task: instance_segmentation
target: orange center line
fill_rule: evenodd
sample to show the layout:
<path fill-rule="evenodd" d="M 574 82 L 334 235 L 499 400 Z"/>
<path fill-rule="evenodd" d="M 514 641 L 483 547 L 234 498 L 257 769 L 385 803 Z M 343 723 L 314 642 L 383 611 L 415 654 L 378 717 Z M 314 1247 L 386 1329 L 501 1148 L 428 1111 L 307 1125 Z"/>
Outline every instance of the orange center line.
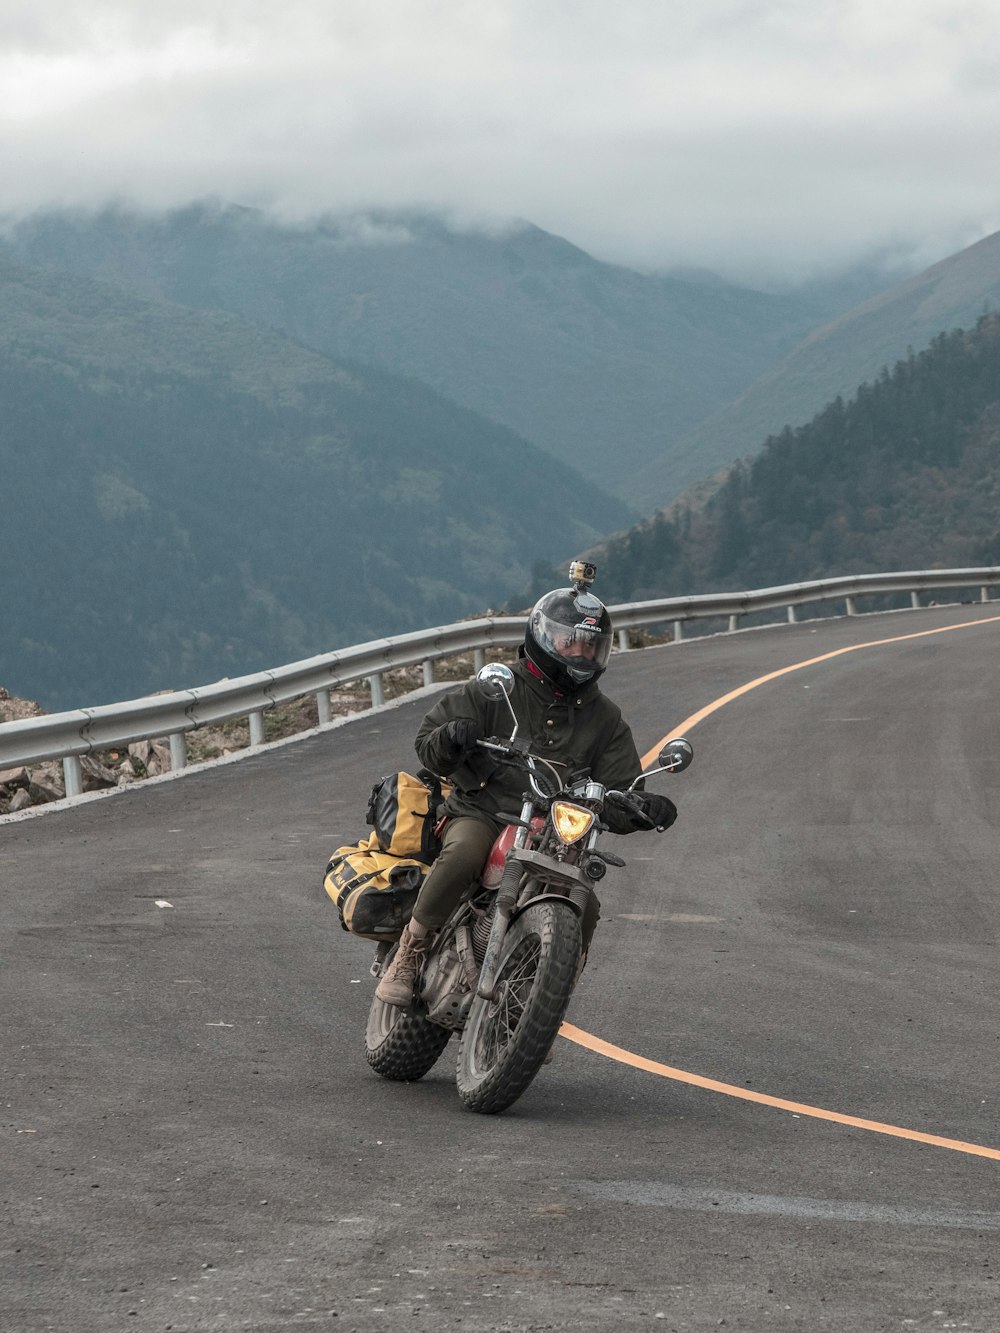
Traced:
<path fill-rule="evenodd" d="M 692 714 L 666 735 L 658 744 L 642 756 L 641 763 L 644 768 L 654 763 L 660 750 L 669 739 L 685 734 L 711 715 L 757 688 L 779 678 L 848 654 L 868 649 L 951 632 L 1000 621 L 1000 616 L 992 616 L 978 620 L 882 639 L 845 647 L 786 666 L 749 681 L 724 695 Z"/>
<path fill-rule="evenodd" d="M 965 1142 L 792 1101 L 726 1083 L 648 1059 L 604 1040 L 565 1021 L 560 1028 L 560 1035 L 582 1047 L 623 1064 L 679 1082 L 791 1113 L 924 1144 L 1000 1161 L 1000 1149 Z M 674 737 L 686 734 L 706 718 L 760 686 L 787 675 L 831 660 L 845 654 L 998 622 L 1000 615 L 977 620 L 848 646 L 804 660 L 765 674 L 731 691 L 692 714 L 670 732 L 641 759 L 644 768 L 652 764 L 665 743 Z"/>
<path fill-rule="evenodd" d="M 690 1085 L 800 1115 L 975 1155 L 1000 1160 L 1000 1150 L 900 1127 L 792 1101 L 733 1085 L 653 1061 L 605 1041 L 564 1021 L 559 1034 L 591 1051 L 635 1068 Z"/>

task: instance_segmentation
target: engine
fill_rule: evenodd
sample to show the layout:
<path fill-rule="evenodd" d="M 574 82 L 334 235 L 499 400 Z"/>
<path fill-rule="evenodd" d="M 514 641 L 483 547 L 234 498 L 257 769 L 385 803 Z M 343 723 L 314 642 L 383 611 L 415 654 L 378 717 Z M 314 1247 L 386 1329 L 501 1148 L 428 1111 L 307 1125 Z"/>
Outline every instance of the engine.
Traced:
<path fill-rule="evenodd" d="M 463 964 L 453 941 L 444 950 L 431 956 L 424 968 L 420 985 L 420 996 L 426 1008 L 426 1015 L 429 1020 L 443 1027 L 458 1030 L 462 1029 L 471 1001 L 471 992 Z"/>

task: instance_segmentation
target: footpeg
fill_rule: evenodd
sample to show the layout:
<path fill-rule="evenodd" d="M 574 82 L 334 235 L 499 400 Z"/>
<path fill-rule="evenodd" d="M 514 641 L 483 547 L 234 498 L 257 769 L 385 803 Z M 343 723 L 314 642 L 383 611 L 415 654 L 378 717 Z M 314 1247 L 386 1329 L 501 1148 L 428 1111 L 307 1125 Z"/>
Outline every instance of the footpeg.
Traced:
<path fill-rule="evenodd" d="M 385 969 L 385 962 L 389 952 L 392 947 L 391 943 L 387 941 L 380 941 L 377 946 L 374 958 L 369 970 L 371 976 L 377 980 L 381 978 Z"/>

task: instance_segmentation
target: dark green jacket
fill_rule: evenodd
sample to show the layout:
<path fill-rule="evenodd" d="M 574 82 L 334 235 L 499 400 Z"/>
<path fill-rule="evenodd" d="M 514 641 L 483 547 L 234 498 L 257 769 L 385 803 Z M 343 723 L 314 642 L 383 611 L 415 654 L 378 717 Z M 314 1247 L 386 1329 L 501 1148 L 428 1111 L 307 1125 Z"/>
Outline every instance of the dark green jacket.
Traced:
<path fill-rule="evenodd" d="M 519 722 L 518 738 L 530 740 L 532 751 L 549 760 L 569 777 L 587 768 L 590 777 L 609 788 L 626 789 L 642 769 L 632 734 L 617 705 L 600 692 L 597 682 L 591 682 L 572 695 L 559 696 L 521 660 L 512 668 L 515 681 L 511 702 Z M 526 774 L 512 767 L 501 765 L 486 752 L 475 750 L 454 767 L 453 753 L 441 733 L 446 723 L 459 717 L 477 721 L 485 737 L 509 738 L 513 726 L 504 700 L 485 700 L 474 680 L 442 696 L 424 718 L 414 743 L 421 763 L 435 773 L 448 777 L 455 787 L 445 806 L 447 814 L 473 816 L 496 826 L 500 814 L 519 814 L 527 781 Z M 617 833 L 633 832 L 634 825 L 620 810 L 608 806 L 602 818 Z"/>

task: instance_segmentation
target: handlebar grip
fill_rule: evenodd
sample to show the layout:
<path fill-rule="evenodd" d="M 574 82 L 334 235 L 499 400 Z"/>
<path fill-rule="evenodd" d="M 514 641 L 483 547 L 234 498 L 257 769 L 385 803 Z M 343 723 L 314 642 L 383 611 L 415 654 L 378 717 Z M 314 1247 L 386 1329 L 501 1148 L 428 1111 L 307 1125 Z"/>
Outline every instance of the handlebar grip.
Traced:
<path fill-rule="evenodd" d="M 606 793 L 605 801 L 611 800 L 613 804 L 617 804 L 623 807 L 634 816 L 641 820 L 648 829 L 662 830 L 647 814 L 640 803 L 631 793 L 613 790 Z"/>
<path fill-rule="evenodd" d="M 605 802 L 609 801 L 613 804 L 618 804 L 632 810 L 639 810 L 638 803 L 631 793 L 619 790 L 612 789 L 605 792 Z"/>

